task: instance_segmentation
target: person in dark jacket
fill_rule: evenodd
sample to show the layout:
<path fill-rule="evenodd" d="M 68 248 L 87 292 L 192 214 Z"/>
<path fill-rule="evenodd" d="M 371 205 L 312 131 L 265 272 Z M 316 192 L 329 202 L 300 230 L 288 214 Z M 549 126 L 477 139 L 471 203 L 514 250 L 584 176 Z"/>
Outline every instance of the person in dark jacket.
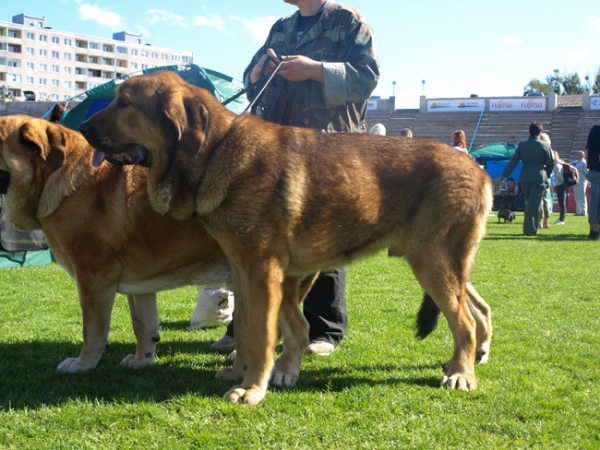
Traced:
<path fill-rule="evenodd" d="M 547 143 L 540 140 L 540 135 L 543 130 L 543 125 L 538 122 L 532 122 L 529 127 L 530 138 L 520 143 L 503 172 L 501 178 L 502 182 L 509 176 L 521 160 L 523 164 L 519 179 L 526 203 L 523 230 L 524 234 L 530 236 L 536 235 L 542 214 L 541 210 L 543 197 L 549 186 L 549 181 L 554 165 L 554 158 L 551 148 Z"/>
<path fill-rule="evenodd" d="M 588 180 L 591 186 L 591 190 L 588 221 L 590 225 L 590 229 L 589 240 L 600 240 L 600 123 L 593 126 L 589 133 L 586 145 L 588 174 Z"/>

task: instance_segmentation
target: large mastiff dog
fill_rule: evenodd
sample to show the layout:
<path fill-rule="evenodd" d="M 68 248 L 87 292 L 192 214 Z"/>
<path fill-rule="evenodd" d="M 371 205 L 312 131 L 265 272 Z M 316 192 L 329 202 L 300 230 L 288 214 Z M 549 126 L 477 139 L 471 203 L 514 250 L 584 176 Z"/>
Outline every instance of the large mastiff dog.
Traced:
<path fill-rule="evenodd" d="M 351 134 L 329 134 L 268 123 L 252 115 L 234 116 L 207 92 L 185 82 L 175 74 L 163 71 L 150 75 L 130 78 L 118 87 L 113 103 L 81 125 L 81 130 L 90 143 L 105 154 L 137 161 L 149 166 L 148 191 L 152 205 L 160 214 L 205 225 L 227 256 L 231 265 L 236 302 L 235 338 L 238 351 L 233 367 L 218 371 L 219 378 L 244 380 L 224 395 L 230 400 L 255 404 L 264 398 L 270 377 L 274 384 L 291 385 L 297 380 L 308 327 L 298 306 L 298 280 L 312 272 L 341 266 L 387 247 L 391 256 L 404 256 L 426 293 L 418 321 L 421 337 L 433 329 L 441 311 L 446 318 L 454 339 L 454 354 L 446 364 L 441 384 L 465 390 L 477 387 L 474 366 L 478 351 L 484 361 L 488 356 L 491 334 L 490 309 L 470 283 L 471 268 L 492 204 L 491 179 L 472 159 L 443 144 L 427 140 Z M 273 368 L 273 348 L 280 329 L 284 339 L 284 352 Z"/>
<path fill-rule="evenodd" d="M 230 273 L 227 262 L 217 243 L 197 223 L 180 221 L 156 213 L 150 204 L 146 188 L 147 170 L 139 166 L 120 167 L 105 163 L 96 168 L 92 167 L 93 150 L 79 133 L 58 125 L 26 116 L 7 116 L 0 118 L 0 170 L 10 172 L 10 183 L 4 204 L 15 227 L 24 230 L 43 229 L 54 257 L 76 280 L 83 317 L 83 348 L 77 358 L 68 358 L 57 367 L 63 372 L 74 372 L 95 368 L 107 344 L 111 314 L 116 292 L 127 294 L 137 345 L 135 353 L 124 358 L 121 364 L 132 367 L 148 366 L 154 363 L 156 343 L 160 340 L 156 292 L 192 284 L 221 284 L 229 280 Z"/>

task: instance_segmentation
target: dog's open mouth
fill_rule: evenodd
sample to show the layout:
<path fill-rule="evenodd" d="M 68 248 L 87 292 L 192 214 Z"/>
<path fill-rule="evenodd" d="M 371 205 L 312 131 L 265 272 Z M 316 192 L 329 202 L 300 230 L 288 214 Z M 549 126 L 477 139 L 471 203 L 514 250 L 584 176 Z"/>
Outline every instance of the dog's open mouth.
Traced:
<path fill-rule="evenodd" d="M 92 165 L 97 168 L 105 159 L 109 162 L 116 165 L 128 165 L 135 164 L 148 167 L 149 166 L 148 157 L 148 151 L 144 147 L 133 145 L 121 152 L 112 153 L 105 153 L 104 151 L 97 149 L 94 150 L 94 154 L 92 160 Z"/>

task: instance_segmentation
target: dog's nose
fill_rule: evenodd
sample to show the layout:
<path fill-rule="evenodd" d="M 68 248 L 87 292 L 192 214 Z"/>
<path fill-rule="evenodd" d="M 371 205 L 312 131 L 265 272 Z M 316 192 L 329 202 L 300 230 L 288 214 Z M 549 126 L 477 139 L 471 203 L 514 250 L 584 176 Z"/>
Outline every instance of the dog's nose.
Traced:
<path fill-rule="evenodd" d="M 84 121 L 80 126 L 80 131 L 85 137 L 91 131 L 91 127 L 87 121 Z"/>

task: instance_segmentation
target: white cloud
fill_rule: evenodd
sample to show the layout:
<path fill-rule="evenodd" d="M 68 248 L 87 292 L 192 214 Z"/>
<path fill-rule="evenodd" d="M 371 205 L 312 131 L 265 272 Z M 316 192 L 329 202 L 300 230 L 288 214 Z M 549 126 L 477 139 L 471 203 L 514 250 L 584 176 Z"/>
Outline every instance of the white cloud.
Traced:
<path fill-rule="evenodd" d="M 210 14 L 207 16 L 195 16 L 193 22 L 193 26 L 203 26 L 216 29 L 222 31 L 225 29 L 225 24 L 223 20 L 220 16 L 214 14 Z"/>
<path fill-rule="evenodd" d="M 509 35 L 504 38 L 503 43 L 504 45 L 515 46 L 521 45 L 523 42 L 521 39 L 511 35 Z"/>
<path fill-rule="evenodd" d="M 145 37 L 150 37 L 151 35 L 151 34 L 147 28 L 141 25 L 136 25 L 135 28 L 137 32 Z"/>
<path fill-rule="evenodd" d="M 92 20 L 97 22 L 98 24 L 109 27 L 113 29 L 122 29 L 124 22 L 122 17 L 116 13 L 111 11 L 100 8 L 99 6 L 85 3 L 76 2 L 82 5 L 78 8 L 79 16 L 84 20 Z"/>
<path fill-rule="evenodd" d="M 592 17 L 590 21 L 590 24 L 592 28 L 595 28 L 600 34 L 600 17 Z"/>
<path fill-rule="evenodd" d="M 244 25 L 244 31 L 250 33 L 254 41 L 258 43 L 263 44 L 265 41 L 272 26 L 278 19 L 278 17 L 272 16 L 268 16 L 251 19 L 242 18 L 242 17 L 231 16 L 230 19 L 240 22 Z"/>
<path fill-rule="evenodd" d="M 585 48 L 586 49 L 569 50 L 567 53 L 567 60 L 570 61 L 581 61 L 590 60 L 591 58 L 591 53 L 589 49 Z"/>
<path fill-rule="evenodd" d="M 144 20 L 144 23 L 149 26 L 154 25 L 158 23 L 164 23 L 171 26 L 175 26 L 184 28 L 187 27 L 187 23 L 186 19 L 182 16 L 177 14 L 162 10 L 152 9 L 147 12 L 147 16 Z"/>

